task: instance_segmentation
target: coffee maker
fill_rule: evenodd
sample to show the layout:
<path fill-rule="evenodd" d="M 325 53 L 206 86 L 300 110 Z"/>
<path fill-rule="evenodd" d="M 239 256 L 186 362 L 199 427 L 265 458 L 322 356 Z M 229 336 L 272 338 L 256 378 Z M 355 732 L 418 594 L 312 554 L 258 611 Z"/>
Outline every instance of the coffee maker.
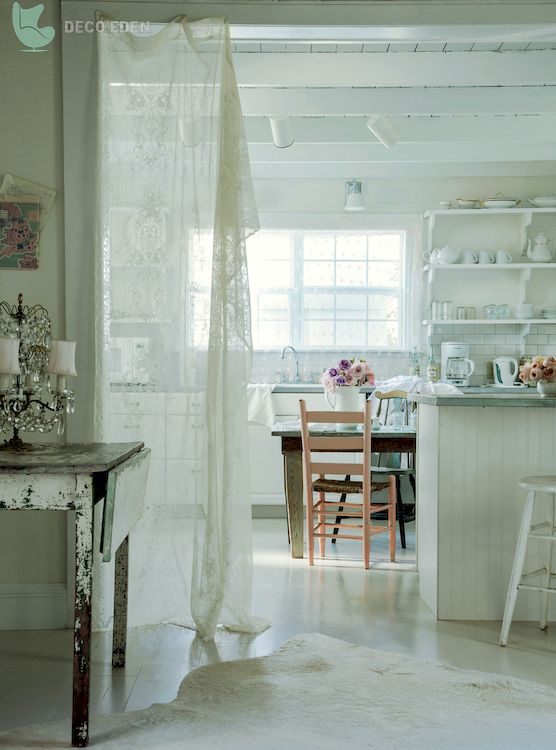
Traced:
<path fill-rule="evenodd" d="M 443 342 L 441 345 L 441 378 L 442 382 L 449 383 L 455 386 L 468 386 L 470 377 L 473 373 L 475 369 L 474 363 L 469 359 L 470 349 L 469 344 L 461 342 Z"/>

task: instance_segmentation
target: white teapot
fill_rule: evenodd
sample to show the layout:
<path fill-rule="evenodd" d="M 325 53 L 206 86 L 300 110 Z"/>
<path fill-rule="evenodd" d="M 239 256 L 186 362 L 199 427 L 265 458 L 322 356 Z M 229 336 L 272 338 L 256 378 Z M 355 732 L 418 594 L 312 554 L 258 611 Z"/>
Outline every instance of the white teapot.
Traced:
<path fill-rule="evenodd" d="M 531 240 L 527 239 L 527 244 L 526 251 L 528 256 L 532 262 L 541 263 L 547 263 L 552 261 L 553 257 L 553 240 L 547 239 L 545 235 L 541 233 L 534 238 L 534 245 L 531 249 Z"/>
<path fill-rule="evenodd" d="M 459 258 L 460 254 L 459 249 L 451 248 L 447 245 L 440 248 L 438 252 L 438 263 L 443 264 L 453 264 L 457 262 Z"/>

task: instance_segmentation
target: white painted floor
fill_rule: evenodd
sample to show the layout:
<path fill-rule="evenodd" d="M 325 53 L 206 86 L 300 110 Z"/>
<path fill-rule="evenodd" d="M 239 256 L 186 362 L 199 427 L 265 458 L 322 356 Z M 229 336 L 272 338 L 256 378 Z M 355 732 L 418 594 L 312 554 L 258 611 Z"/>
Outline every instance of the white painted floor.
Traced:
<path fill-rule="evenodd" d="M 445 662 L 461 667 L 490 671 L 538 681 L 556 687 L 556 627 L 543 633 L 532 623 L 513 625 L 508 648 L 498 647 L 499 623 L 438 623 L 418 597 L 417 574 L 410 570 L 375 569 L 363 571 L 357 543 L 346 542 L 333 553 L 335 558 L 350 552 L 353 559 L 338 561 L 331 559 L 310 569 L 305 560 L 290 560 L 284 520 L 256 520 L 255 525 L 255 613 L 272 619 L 272 628 L 256 637 L 219 631 L 215 644 L 205 644 L 190 631 L 173 626 L 132 629 L 129 636 L 127 667 L 112 671 L 110 664 L 110 633 L 95 634 L 93 648 L 92 713 L 105 713 L 134 710 L 173 699 L 184 676 L 198 665 L 268 654 L 289 637 L 299 633 L 316 631 L 372 648 L 399 652 L 420 658 Z M 71 703 L 71 631 L 29 632 L 0 632 L 0 730 L 32 723 L 70 717 Z M 412 567 L 414 535 L 410 533 L 407 553 L 400 554 L 404 568 Z M 380 557 L 383 539 L 375 545 L 374 553 Z"/>

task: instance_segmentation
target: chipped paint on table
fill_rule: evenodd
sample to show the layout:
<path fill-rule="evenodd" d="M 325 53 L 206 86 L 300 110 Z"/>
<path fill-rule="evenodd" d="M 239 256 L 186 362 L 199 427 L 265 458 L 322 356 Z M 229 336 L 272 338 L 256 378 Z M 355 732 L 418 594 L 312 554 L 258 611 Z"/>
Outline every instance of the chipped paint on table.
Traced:
<path fill-rule="evenodd" d="M 108 517 L 103 518 L 103 525 L 109 522 L 111 528 L 117 520 L 117 538 L 121 543 L 116 553 L 113 649 L 113 666 L 123 666 L 125 662 L 127 615 L 128 541 L 127 534 L 140 515 L 132 508 L 133 498 L 123 496 L 129 491 L 141 509 L 150 451 L 143 450 L 143 443 L 126 443 L 122 444 L 86 444 L 38 446 L 35 450 L 22 453 L 0 450 L 0 510 L 36 510 L 75 511 L 76 551 L 73 670 L 72 745 L 79 747 L 87 746 L 89 739 L 89 685 L 90 673 L 93 537 L 93 506 L 105 494 L 110 483 L 110 474 L 127 478 L 122 482 L 121 493 L 114 492 Z M 121 515 L 117 513 L 117 507 L 120 497 L 127 510 Z M 140 469 L 138 481 L 132 480 L 133 467 Z"/>

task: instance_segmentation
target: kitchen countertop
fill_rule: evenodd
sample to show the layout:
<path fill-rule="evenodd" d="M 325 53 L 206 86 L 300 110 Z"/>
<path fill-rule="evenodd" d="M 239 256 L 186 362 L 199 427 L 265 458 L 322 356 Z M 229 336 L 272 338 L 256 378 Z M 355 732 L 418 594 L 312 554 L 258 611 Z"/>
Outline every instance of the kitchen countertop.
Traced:
<path fill-rule="evenodd" d="M 308 383 L 279 383 L 273 386 L 272 393 L 323 393 L 324 391 L 322 384 Z M 364 394 L 371 393 L 375 390 L 374 386 L 366 386 L 359 389 L 360 393 Z"/>
<path fill-rule="evenodd" d="M 533 407 L 552 408 L 556 407 L 556 398 L 542 397 L 534 388 L 499 388 L 491 386 L 477 387 L 462 388 L 462 395 L 454 394 L 440 395 L 408 394 L 408 400 L 429 405 L 440 406 L 468 406 L 491 407 Z"/>

